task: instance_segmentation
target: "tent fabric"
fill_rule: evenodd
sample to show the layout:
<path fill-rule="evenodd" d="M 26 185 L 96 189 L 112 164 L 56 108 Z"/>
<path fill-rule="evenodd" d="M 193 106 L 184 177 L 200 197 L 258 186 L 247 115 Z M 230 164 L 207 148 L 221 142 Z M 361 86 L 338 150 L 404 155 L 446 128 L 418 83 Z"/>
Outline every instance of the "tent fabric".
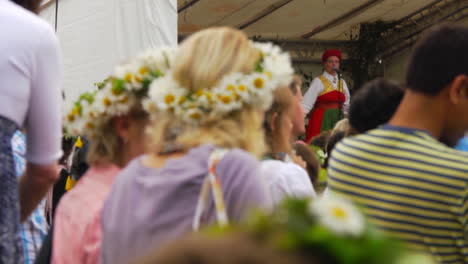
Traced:
<path fill-rule="evenodd" d="M 146 49 L 166 45 L 177 45 L 177 0 L 98 0 L 59 0 L 58 27 L 57 33 L 61 44 L 64 61 L 64 76 L 63 89 L 68 103 L 74 100 L 83 92 L 95 89 L 93 84 L 101 81 L 111 74 L 115 65 L 135 56 Z M 51 5 L 41 12 L 41 16 L 55 26 L 55 5 Z"/>

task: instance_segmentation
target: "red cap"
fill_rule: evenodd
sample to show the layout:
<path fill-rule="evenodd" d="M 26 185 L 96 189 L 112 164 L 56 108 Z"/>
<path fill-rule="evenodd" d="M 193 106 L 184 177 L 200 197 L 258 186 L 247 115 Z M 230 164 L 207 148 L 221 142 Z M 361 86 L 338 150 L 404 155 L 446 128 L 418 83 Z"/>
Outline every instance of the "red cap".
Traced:
<path fill-rule="evenodd" d="M 338 57 L 340 60 L 341 62 L 342 58 L 342 55 L 340 51 L 335 49 L 329 49 L 324 52 L 322 56 L 322 63 L 324 63 L 329 57 L 334 56 Z"/>

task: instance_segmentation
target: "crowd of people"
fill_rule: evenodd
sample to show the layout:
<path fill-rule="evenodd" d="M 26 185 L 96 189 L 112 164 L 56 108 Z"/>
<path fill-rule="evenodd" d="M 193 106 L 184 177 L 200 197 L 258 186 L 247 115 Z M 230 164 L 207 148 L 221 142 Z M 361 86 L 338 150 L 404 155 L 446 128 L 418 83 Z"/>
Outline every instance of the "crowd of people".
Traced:
<path fill-rule="evenodd" d="M 94 89 L 84 93 L 62 112 L 61 63 L 58 41 L 50 26 L 35 15 L 40 0 L 0 0 L 0 110 L 0 263 L 113 263 L 174 263 L 180 264 L 203 263 L 330 263 L 365 264 L 468 263 L 468 154 L 454 148 L 468 128 L 468 27 L 443 23 L 427 30 L 413 49 L 404 85 L 380 78 L 367 83 L 351 96 L 347 85 L 339 73 L 342 56 L 339 50 L 326 50 L 322 57 L 324 72 L 312 81 L 302 97 L 302 77 L 295 75 L 289 55 L 274 44 L 250 41 L 243 31 L 226 27 L 209 28 L 196 32 L 177 46 L 149 49 L 119 65 Z"/>

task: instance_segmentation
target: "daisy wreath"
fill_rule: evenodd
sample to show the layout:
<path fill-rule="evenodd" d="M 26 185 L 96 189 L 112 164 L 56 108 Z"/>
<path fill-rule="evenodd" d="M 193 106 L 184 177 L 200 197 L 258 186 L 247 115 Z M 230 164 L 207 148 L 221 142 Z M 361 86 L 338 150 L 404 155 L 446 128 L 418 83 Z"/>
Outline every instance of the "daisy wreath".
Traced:
<path fill-rule="evenodd" d="M 64 125 L 68 134 L 73 135 L 95 136 L 102 125 L 109 121 L 112 117 L 127 114 L 132 109 L 138 106 L 148 95 L 149 86 L 153 81 L 165 76 L 172 65 L 176 50 L 174 47 L 163 47 L 149 50 L 130 61 L 115 68 L 113 75 L 100 83 L 96 84 L 97 89 L 93 91 L 83 93 L 73 104 L 69 106 L 64 118 Z"/>
<path fill-rule="evenodd" d="M 149 98 L 145 103 L 145 108 L 151 112 L 157 111 L 174 113 L 177 117 L 186 122 L 194 124 L 198 124 L 209 121 L 217 120 L 234 111 L 239 110 L 248 105 L 255 105 L 260 107 L 265 110 L 271 105 L 273 98 L 273 91 L 280 86 L 289 85 L 294 71 L 292 67 L 289 55 L 276 46 L 271 43 L 263 43 L 251 42 L 259 52 L 259 59 L 256 63 L 254 71 L 248 74 L 238 73 L 229 74 L 220 80 L 216 86 L 211 88 L 205 88 L 194 91 L 181 87 L 177 81 L 173 79 L 172 74 L 169 73 L 165 76 L 152 82 L 149 93 Z"/>

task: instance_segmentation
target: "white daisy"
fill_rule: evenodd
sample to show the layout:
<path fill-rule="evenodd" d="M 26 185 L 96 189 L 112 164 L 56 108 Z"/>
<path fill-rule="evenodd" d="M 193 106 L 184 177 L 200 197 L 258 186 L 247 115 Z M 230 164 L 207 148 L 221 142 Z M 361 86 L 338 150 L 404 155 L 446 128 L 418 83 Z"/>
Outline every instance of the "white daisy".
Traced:
<path fill-rule="evenodd" d="M 316 199 L 310 203 L 310 212 L 318 217 L 320 223 L 339 235 L 344 235 L 359 236 L 364 231 L 365 225 L 365 221 L 363 215 L 358 210 L 350 201 L 330 195 L 329 196 Z"/>
<path fill-rule="evenodd" d="M 175 107 L 181 103 L 181 98 L 187 95 L 187 91 L 179 86 L 179 85 L 168 73 L 168 76 L 157 79 L 150 84 L 149 97 L 155 104 L 158 109 L 163 110 L 171 109 Z"/>

